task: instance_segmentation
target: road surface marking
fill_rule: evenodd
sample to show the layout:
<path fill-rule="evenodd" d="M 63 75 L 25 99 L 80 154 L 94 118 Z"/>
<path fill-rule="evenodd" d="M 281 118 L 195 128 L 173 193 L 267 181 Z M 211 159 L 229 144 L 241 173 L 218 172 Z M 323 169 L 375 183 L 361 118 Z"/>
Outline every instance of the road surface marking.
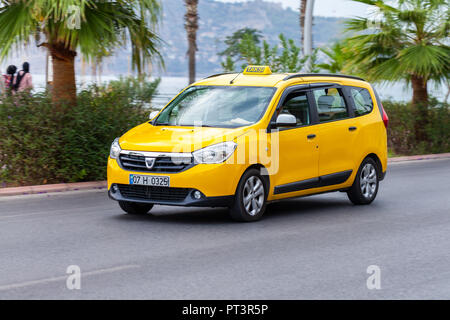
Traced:
<path fill-rule="evenodd" d="M 4 291 L 14 289 L 42 284 L 46 284 L 54 282 L 63 281 L 67 279 L 68 275 L 63 276 L 53 277 L 36 280 L 27 281 L 23 282 L 4 285 L 0 285 L 0 291 Z M 102 269 L 91 271 L 86 272 L 82 272 L 81 275 L 83 277 L 96 275 L 121 271 L 131 269 L 139 268 L 139 265 L 124 265 L 115 267 Z"/>

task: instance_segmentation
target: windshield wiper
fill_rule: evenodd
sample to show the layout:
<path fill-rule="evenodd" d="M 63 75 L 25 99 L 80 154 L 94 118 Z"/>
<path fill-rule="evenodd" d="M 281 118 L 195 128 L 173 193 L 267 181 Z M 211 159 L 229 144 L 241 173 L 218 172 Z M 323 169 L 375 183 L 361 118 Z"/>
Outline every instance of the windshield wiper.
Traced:
<path fill-rule="evenodd" d="M 200 125 L 188 124 L 179 124 L 177 125 L 172 125 L 174 126 L 191 127 L 214 127 L 216 126 L 208 125 L 202 125 L 204 124 Z M 171 125 L 167 122 L 164 122 L 160 123 L 155 123 L 155 126 L 166 126 Z"/>
<path fill-rule="evenodd" d="M 215 127 L 211 125 L 201 124 L 193 123 L 195 124 L 189 123 L 180 123 L 175 126 L 188 127 Z"/>

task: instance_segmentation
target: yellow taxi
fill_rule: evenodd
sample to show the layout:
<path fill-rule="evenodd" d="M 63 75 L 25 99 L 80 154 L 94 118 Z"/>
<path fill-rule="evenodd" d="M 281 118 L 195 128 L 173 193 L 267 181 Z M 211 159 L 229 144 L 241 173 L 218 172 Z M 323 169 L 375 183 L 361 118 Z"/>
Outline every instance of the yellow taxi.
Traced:
<path fill-rule="evenodd" d="M 255 221 L 261 218 L 270 201 L 334 191 L 345 191 L 353 204 L 370 204 L 377 195 L 379 183 L 385 176 L 387 165 L 387 133 L 388 118 L 374 88 L 364 80 L 353 76 L 321 74 L 272 74 L 268 66 L 249 66 L 241 73 L 218 74 L 196 82 L 182 91 L 160 111 L 150 115 L 150 120 L 130 130 L 112 143 L 107 169 L 109 197 L 119 202 L 121 209 L 130 214 L 147 214 L 155 204 L 185 206 L 228 207 L 232 218 L 239 221 Z"/>

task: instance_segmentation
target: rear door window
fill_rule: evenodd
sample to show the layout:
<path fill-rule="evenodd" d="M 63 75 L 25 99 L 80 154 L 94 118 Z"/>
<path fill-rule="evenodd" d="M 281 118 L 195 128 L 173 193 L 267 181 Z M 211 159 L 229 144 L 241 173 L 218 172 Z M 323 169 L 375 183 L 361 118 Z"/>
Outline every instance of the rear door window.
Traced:
<path fill-rule="evenodd" d="M 319 89 L 313 90 L 314 98 L 316 103 L 319 120 L 320 123 L 330 121 L 332 121 L 349 118 L 349 113 L 345 101 L 344 97 L 341 90 L 337 88 L 326 88 L 324 89 Z"/>
<path fill-rule="evenodd" d="M 350 87 L 349 90 L 354 102 L 354 108 L 355 116 L 360 116 L 368 114 L 372 111 L 373 107 L 373 103 L 372 98 L 369 91 L 368 90 L 364 88 L 354 87 Z"/>

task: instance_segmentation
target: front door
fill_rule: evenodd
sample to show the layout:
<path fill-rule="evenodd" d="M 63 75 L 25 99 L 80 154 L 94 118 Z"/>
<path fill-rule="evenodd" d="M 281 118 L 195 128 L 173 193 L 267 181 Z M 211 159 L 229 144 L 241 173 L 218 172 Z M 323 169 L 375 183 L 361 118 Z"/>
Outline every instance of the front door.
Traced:
<path fill-rule="evenodd" d="M 293 192 L 302 189 L 297 186 L 298 182 L 307 181 L 311 179 L 316 179 L 318 175 L 318 142 L 315 135 L 311 111 L 311 107 L 308 101 L 308 95 L 307 91 L 289 91 L 284 94 L 273 118 L 275 120 L 278 115 L 283 113 L 293 115 L 297 118 L 297 123 L 296 127 L 280 128 L 272 133 L 272 141 L 277 141 L 273 137 L 274 134 L 278 134 L 278 148 L 279 160 L 278 171 L 273 176 L 273 180 L 275 187 L 274 193 L 277 194 Z M 272 152 L 276 151 L 276 146 L 272 144 Z"/>

